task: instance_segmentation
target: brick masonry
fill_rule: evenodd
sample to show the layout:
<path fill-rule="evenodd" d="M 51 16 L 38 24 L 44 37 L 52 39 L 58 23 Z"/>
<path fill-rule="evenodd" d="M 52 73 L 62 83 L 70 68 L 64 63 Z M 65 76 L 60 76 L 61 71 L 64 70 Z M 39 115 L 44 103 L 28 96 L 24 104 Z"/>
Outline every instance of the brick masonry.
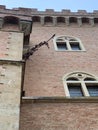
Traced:
<path fill-rule="evenodd" d="M 81 52 L 61 52 L 55 51 L 54 45 L 52 39 L 51 42 L 48 44 L 50 45 L 50 49 L 49 49 L 45 46 L 40 49 L 32 56 L 30 58 L 27 62 L 26 67 L 25 78 L 24 89 L 26 92 L 26 96 L 64 96 L 64 89 L 63 85 L 62 78 L 65 74 L 70 73 L 74 71 L 81 71 L 96 75 L 97 77 L 98 75 L 98 69 L 97 60 L 96 60 L 98 57 L 97 53 L 98 51 L 98 39 L 97 35 L 98 29 L 95 27 L 69 27 L 37 27 L 33 26 L 32 34 L 31 35 L 30 40 L 30 44 L 31 46 L 42 41 L 46 40 L 52 35 L 53 35 L 55 32 L 56 36 L 63 35 L 73 36 L 79 38 L 82 42 L 86 50 L 87 51 Z"/>
<path fill-rule="evenodd" d="M 25 78 L 24 89 L 26 93 L 26 96 L 65 96 L 62 78 L 65 74 L 70 73 L 74 71 L 81 71 L 93 74 L 98 77 L 98 66 L 97 61 L 98 57 L 97 52 L 98 54 L 98 39 L 97 34 L 98 30 L 97 27 L 91 27 L 84 25 L 86 26 L 80 27 L 76 27 L 76 25 L 66 27 L 65 25 L 58 27 L 46 26 L 42 27 L 38 24 L 34 26 L 33 25 L 32 33 L 30 39 L 30 46 L 35 45 L 35 44 L 48 39 L 51 35 L 56 34 L 56 36 L 63 35 L 73 36 L 79 38 L 82 42 L 86 50 L 87 51 L 81 52 L 61 52 L 55 51 L 54 45 L 52 40 L 49 44 L 50 45 L 50 49 L 49 49 L 45 46 L 40 49 L 32 56 L 30 58 L 27 62 L 26 67 Z M 98 113 L 97 109 L 98 105 L 97 103 L 72 103 L 68 102 L 70 103 L 32 103 L 34 104 L 27 103 L 23 103 L 21 107 L 21 111 L 20 130 L 74 130 L 97 130 L 98 128 L 98 116 L 97 118 Z"/>
<path fill-rule="evenodd" d="M 27 62 L 26 67 L 25 78 L 24 89 L 26 93 L 26 96 L 65 96 L 62 78 L 65 74 L 70 73 L 74 71 L 81 71 L 93 74 L 98 77 L 98 66 L 97 61 L 98 57 L 97 52 L 98 54 L 98 39 L 97 34 L 98 30 L 97 27 L 88 27 L 88 25 L 83 27 L 70 26 L 68 27 L 64 26 L 56 27 L 46 26 L 42 27 L 41 28 L 39 24 L 35 26 L 33 26 L 32 33 L 30 39 L 30 44 L 31 46 L 35 44 L 48 39 L 51 35 L 56 34 L 56 36 L 63 35 L 73 36 L 79 38 L 82 42 L 86 50 L 87 51 L 81 52 L 61 52 L 55 51 L 54 45 L 52 40 L 49 44 L 50 45 L 50 49 L 49 49 L 45 46 L 40 49 L 32 56 L 30 58 Z M 23 103 L 21 107 L 20 129 L 21 130 L 76 130 L 97 130 L 98 128 L 98 109 L 97 111 L 98 104 L 96 103 L 72 103 L 68 102 L 70 103 L 31 103 L 33 104 L 27 103 Z"/>
<path fill-rule="evenodd" d="M 21 108 L 21 117 L 22 117 L 21 121 L 20 130 L 56 130 L 97 130 L 98 128 L 98 104 L 94 103 L 88 104 L 90 103 L 36 103 L 32 104 L 23 104 Z"/>
<path fill-rule="evenodd" d="M 24 31 L 24 27 L 28 31 L 24 33 L 27 35 L 30 33 L 31 29 L 30 29 L 33 16 L 40 16 L 41 21 L 33 23 L 32 32 L 30 38 L 30 46 L 34 46 L 36 44 L 46 40 L 54 34 L 57 36 L 62 35 L 66 35 L 76 37 L 80 39 L 85 47 L 86 51 L 76 52 L 61 52 L 55 51 L 53 40 L 49 43 L 51 48 L 49 50 L 45 45 L 41 48 L 32 56 L 30 58 L 26 63 L 25 77 L 24 84 L 25 96 L 30 97 L 34 96 L 39 97 L 46 97 L 65 96 L 62 78 L 65 74 L 77 71 L 81 71 L 89 73 L 94 75 L 98 77 L 98 67 L 97 62 L 98 56 L 97 51 L 98 53 L 98 35 L 97 37 L 98 30 L 98 11 L 94 11 L 93 13 L 88 13 L 85 11 L 79 11 L 75 13 L 70 12 L 70 10 L 62 10 L 62 12 L 56 12 L 52 10 L 47 9 L 45 12 L 34 9 L 19 8 L 15 8 L 11 10 L 6 9 L 5 6 L 0 6 L 0 28 L 4 27 L 3 26 L 3 19 L 7 16 L 13 16 L 19 18 L 19 24 L 18 26 L 21 31 Z M 76 130 L 98 130 L 98 103 L 73 103 L 69 102 L 65 103 L 51 103 L 51 99 L 49 103 L 33 103 L 23 102 L 21 105 L 20 126 L 20 130 Z M 73 23 L 69 24 L 68 21 L 63 23 L 59 23 L 56 25 L 55 17 L 58 17 L 61 16 L 64 18 L 73 17 L 73 16 L 77 18 L 79 22 L 78 23 Z M 88 23 L 84 22 L 82 26 L 77 26 L 81 24 L 82 17 L 89 18 Z M 53 21 L 48 21 L 46 24 L 43 18 L 48 16 L 51 16 Z M 8 26 L 7 31 L 10 31 L 10 26 Z M 5 36 L 3 36 L 4 42 L 6 41 Z M 13 26 L 11 29 L 18 29 Z M 19 35 L 17 39 L 22 39 Z M 30 23 L 25 22 L 26 19 Z M 0 122 L 0 123 L 2 127 L 2 122 Z M 7 120 L 6 115 L 5 118 Z M 90 22 L 92 25 L 91 27 Z M 95 21 L 96 25 L 94 23 Z M 27 25 L 30 24 L 30 26 Z"/>

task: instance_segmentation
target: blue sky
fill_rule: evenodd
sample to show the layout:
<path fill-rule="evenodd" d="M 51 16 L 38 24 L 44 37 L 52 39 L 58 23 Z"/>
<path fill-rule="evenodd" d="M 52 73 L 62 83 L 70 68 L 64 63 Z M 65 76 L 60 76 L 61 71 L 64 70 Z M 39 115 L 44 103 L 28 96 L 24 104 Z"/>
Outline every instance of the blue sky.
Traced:
<path fill-rule="evenodd" d="M 98 10 L 98 0 L 0 0 L 0 5 L 6 5 L 6 7 L 10 9 L 10 8 L 19 7 L 34 8 L 36 8 L 40 11 L 44 11 L 46 9 L 54 9 L 56 11 L 61 11 L 63 9 L 70 9 L 72 11 L 76 12 L 78 10 L 87 10 L 87 12 L 93 12 L 93 10 Z"/>

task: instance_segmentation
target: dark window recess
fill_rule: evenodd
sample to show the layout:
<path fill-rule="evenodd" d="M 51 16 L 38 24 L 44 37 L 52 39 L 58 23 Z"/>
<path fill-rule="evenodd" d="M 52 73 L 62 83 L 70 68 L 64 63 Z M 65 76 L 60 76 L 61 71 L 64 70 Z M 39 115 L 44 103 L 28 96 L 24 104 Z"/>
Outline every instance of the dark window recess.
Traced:
<path fill-rule="evenodd" d="M 89 92 L 90 96 L 98 96 L 98 83 L 97 85 L 95 84 L 86 84 L 86 86 Z"/>
<path fill-rule="evenodd" d="M 33 19 L 33 22 L 40 22 L 40 17 L 36 16 L 35 16 L 31 19 Z"/>
<path fill-rule="evenodd" d="M 57 23 L 65 23 L 65 18 L 63 17 L 57 17 Z"/>
<path fill-rule="evenodd" d="M 75 42 L 70 42 L 71 49 L 74 50 L 81 50 L 80 45 L 79 47 L 79 43 Z"/>
<path fill-rule="evenodd" d="M 88 77 L 87 77 L 83 80 L 86 81 L 96 81 L 96 79 Z"/>
<path fill-rule="evenodd" d="M 28 45 L 29 43 L 30 35 L 26 35 L 28 36 L 24 36 L 24 45 Z"/>
<path fill-rule="evenodd" d="M 82 23 L 89 23 L 89 18 L 82 18 Z"/>
<path fill-rule="evenodd" d="M 94 23 L 97 24 L 98 24 L 98 18 L 94 18 Z"/>
<path fill-rule="evenodd" d="M 8 16 L 4 18 L 4 24 L 17 24 L 18 26 L 19 23 L 19 19 L 16 17 L 10 16 Z"/>
<path fill-rule="evenodd" d="M 69 91 L 71 97 L 82 97 L 83 95 L 83 93 L 81 89 L 81 84 L 78 84 L 68 83 L 68 87 Z"/>
<path fill-rule="evenodd" d="M 71 77 L 66 80 L 67 81 L 78 81 L 78 79 L 74 77 Z"/>
<path fill-rule="evenodd" d="M 48 22 L 52 23 L 53 21 L 52 17 L 45 17 L 45 22 L 47 22 L 50 23 Z"/>
<path fill-rule="evenodd" d="M 69 20 L 70 23 L 77 23 L 77 18 L 73 17 L 70 17 Z"/>
<path fill-rule="evenodd" d="M 67 50 L 67 48 L 66 43 L 57 42 L 57 46 L 58 50 Z"/>
<path fill-rule="evenodd" d="M 24 98 L 25 95 L 25 91 L 23 90 L 21 94 Z"/>

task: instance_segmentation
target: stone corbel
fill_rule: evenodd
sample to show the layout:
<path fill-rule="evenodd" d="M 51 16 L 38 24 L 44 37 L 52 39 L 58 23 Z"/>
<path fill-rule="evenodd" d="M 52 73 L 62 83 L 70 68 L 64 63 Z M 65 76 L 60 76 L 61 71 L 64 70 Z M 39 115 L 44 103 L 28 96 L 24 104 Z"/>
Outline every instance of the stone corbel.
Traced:
<path fill-rule="evenodd" d="M 30 22 L 24 21 L 20 21 L 20 29 L 23 33 L 24 32 L 25 35 L 29 35 L 31 33 L 32 27 L 32 23 Z"/>
<path fill-rule="evenodd" d="M 44 21 L 44 16 L 41 16 L 41 25 L 43 26 L 45 22 Z"/>
<path fill-rule="evenodd" d="M 57 24 L 57 17 L 53 17 L 53 25 L 56 26 Z"/>
<path fill-rule="evenodd" d="M 0 29 L 2 29 L 3 25 L 3 20 L 4 19 L 0 18 Z"/>
<path fill-rule="evenodd" d="M 77 20 L 79 27 L 82 26 L 82 22 L 81 17 L 78 17 Z"/>
<path fill-rule="evenodd" d="M 69 24 L 69 17 L 66 17 L 65 20 L 67 26 L 69 26 L 70 22 Z"/>
<path fill-rule="evenodd" d="M 89 22 L 91 26 L 94 26 L 94 19 L 95 18 L 91 17 L 89 18 Z"/>

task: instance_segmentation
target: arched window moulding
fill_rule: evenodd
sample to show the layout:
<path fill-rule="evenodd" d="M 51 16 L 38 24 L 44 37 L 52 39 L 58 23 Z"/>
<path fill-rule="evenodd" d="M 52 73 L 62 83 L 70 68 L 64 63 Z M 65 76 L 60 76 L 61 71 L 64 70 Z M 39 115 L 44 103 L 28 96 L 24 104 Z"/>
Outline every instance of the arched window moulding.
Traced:
<path fill-rule="evenodd" d="M 85 49 L 80 39 L 72 36 L 60 35 L 62 36 L 58 36 L 54 37 L 53 42 L 54 42 L 54 46 L 56 51 L 85 51 Z"/>
<path fill-rule="evenodd" d="M 74 72 L 66 75 L 64 75 L 63 79 L 63 83 L 66 97 L 98 97 L 98 77 L 94 76 L 94 75 L 83 72 Z"/>

